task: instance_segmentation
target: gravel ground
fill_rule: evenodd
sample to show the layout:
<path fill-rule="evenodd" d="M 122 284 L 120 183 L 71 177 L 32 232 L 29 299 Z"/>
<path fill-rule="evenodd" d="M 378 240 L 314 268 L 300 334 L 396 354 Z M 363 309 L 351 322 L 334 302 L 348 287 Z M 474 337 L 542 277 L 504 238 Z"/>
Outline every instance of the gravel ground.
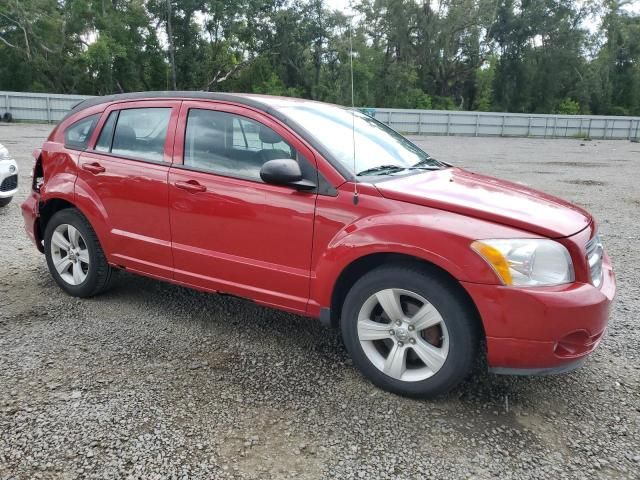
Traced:
<path fill-rule="evenodd" d="M 640 145 L 624 141 L 599 141 L 423 137 L 418 140 L 434 156 L 471 169 L 518 181 L 566 198 L 588 208 L 598 217 L 605 244 L 616 268 L 620 288 L 606 339 L 581 370 L 558 377 L 503 377 L 480 373 L 441 401 L 408 400 L 378 390 L 360 376 L 350 362 L 337 332 L 325 330 L 315 321 L 263 308 L 246 301 L 193 292 L 184 288 L 120 273 L 112 290 L 96 299 L 78 300 L 66 296 L 50 279 L 43 257 L 27 242 L 18 206 L 28 192 L 32 148 L 39 146 L 51 127 L 38 125 L 1 125 L 0 138 L 18 160 L 21 168 L 21 189 L 17 199 L 0 214 L 0 478 L 302 478 L 572 478 L 640 478 L 640 336 L 636 311 L 640 310 L 640 224 L 637 217 L 640 210 Z"/>

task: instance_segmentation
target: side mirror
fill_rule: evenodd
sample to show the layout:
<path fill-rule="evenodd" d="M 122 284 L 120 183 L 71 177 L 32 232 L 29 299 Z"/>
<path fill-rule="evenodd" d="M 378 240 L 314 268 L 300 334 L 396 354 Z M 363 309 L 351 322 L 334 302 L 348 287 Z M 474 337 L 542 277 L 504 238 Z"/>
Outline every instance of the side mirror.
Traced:
<path fill-rule="evenodd" d="M 301 190 L 312 190 L 317 187 L 313 182 L 304 179 L 298 162 L 292 159 L 275 159 L 264 163 L 260 171 L 260 177 L 265 183 L 279 185 L 286 185 Z"/>

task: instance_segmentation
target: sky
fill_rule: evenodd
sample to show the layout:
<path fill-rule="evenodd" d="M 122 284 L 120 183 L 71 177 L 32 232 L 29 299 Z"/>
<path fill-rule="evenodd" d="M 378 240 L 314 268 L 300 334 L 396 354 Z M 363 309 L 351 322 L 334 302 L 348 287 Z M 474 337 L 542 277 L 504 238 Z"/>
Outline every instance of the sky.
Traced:
<path fill-rule="evenodd" d="M 326 6 L 331 9 L 346 10 L 348 10 L 349 3 L 348 0 L 325 0 Z"/>

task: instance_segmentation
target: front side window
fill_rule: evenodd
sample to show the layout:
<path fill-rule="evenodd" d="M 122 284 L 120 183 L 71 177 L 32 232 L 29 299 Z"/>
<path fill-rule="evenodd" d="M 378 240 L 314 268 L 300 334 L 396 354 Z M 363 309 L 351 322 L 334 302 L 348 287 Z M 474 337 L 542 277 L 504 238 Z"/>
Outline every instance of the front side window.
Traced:
<path fill-rule="evenodd" d="M 77 121 L 65 130 L 65 147 L 71 149 L 84 150 L 87 148 L 90 137 L 94 130 L 100 116 L 100 114 L 96 114 Z"/>
<path fill-rule="evenodd" d="M 164 147 L 171 114 L 171 108 L 137 108 L 112 112 L 104 125 L 96 146 L 96 151 L 108 152 L 114 155 L 143 160 L 162 162 L 164 155 Z"/>
<path fill-rule="evenodd" d="M 238 115 L 211 110 L 191 109 L 188 116 L 185 141 L 184 166 L 214 172 L 223 175 L 260 181 L 260 169 L 266 161 L 277 159 L 297 159 L 297 151 L 272 129 L 258 122 Z"/>

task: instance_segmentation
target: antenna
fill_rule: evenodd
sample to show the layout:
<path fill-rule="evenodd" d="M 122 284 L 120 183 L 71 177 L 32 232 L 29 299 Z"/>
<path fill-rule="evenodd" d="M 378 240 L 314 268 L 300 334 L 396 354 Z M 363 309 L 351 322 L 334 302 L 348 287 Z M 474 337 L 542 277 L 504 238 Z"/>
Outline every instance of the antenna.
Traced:
<path fill-rule="evenodd" d="M 349 31 L 350 59 L 350 69 L 351 91 L 351 102 L 352 124 L 352 133 L 353 155 L 353 166 L 354 176 L 356 173 L 356 146 L 355 123 L 355 107 L 354 84 L 353 54 L 353 8 L 351 0 L 349 3 L 352 14 L 350 18 Z M 354 178 L 354 194 L 353 201 L 354 205 L 357 205 L 359 200 L 357 184 L 357 179 Z"/>

